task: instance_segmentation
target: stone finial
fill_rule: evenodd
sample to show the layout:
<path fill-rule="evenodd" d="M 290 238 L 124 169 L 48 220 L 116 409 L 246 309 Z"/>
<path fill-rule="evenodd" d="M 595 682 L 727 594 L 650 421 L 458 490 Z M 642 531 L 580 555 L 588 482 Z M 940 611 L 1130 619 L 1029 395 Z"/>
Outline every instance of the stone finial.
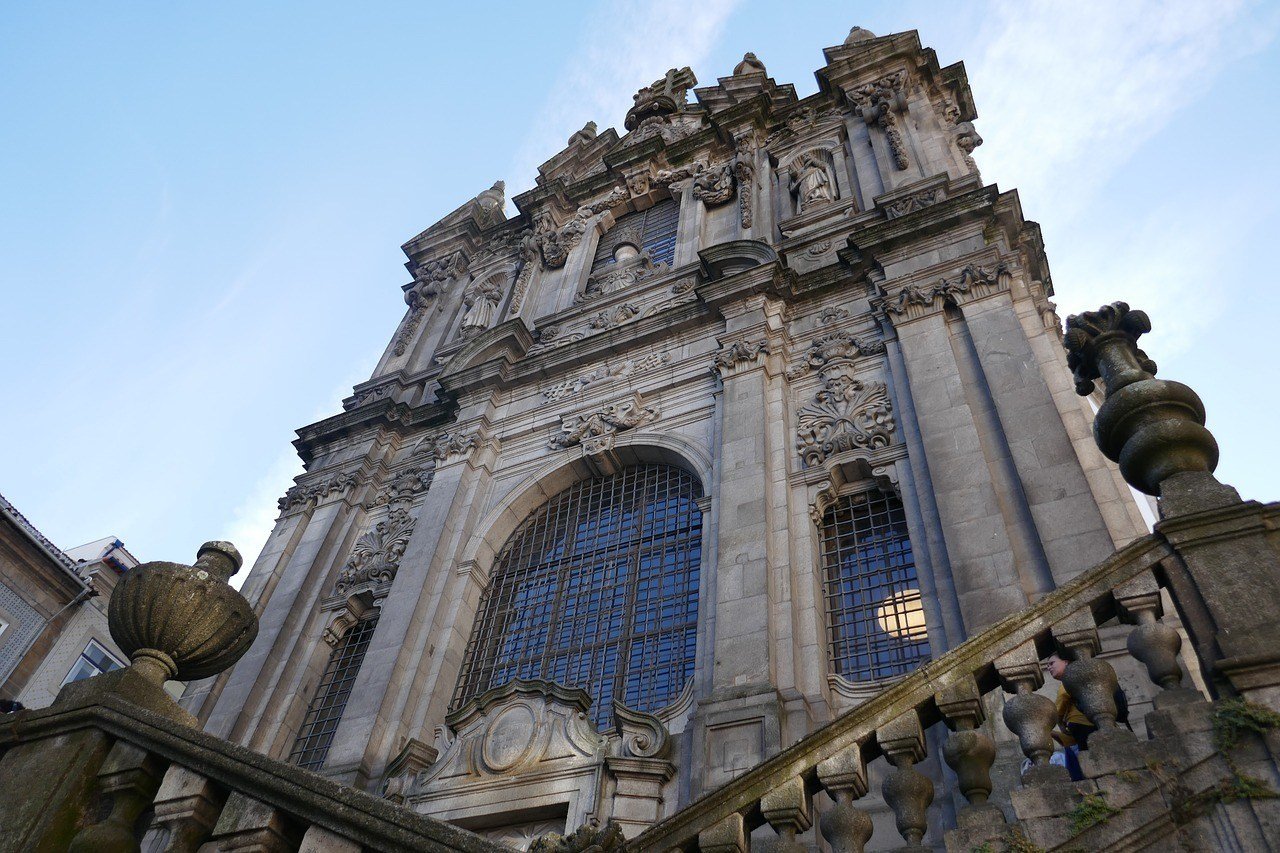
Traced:
<path fill-rule="evenodd" d="M 145 563 L 126 573 L 117 583 L 108 607 L 108 624 L 113 639 L 132 660 L 130 669 L 158 686 L 171 679 L 190 680 L 212 676 L 227 669 L 243 655 L 257 635 L 258 620 L 247 600 L 226 582 L 242 565 L 242 557 L 230 542 L 212 541 L 201 546 L 194 566 L 160 561 Z"/>
<path fill-rule="evenodd" d="M 593 121 L 588 121 L 581 129 L 573 134 L 568 140 L 567 145 L 572 146 L 576 144 L 584 144 L 595 139 L 597 135 L 597 124 Z"/>
<path fill-rule="evenodd" d="M 850 31 L 844 42 L 845 46 L 859 44 L 870 40 L 876 38 L 875 34 L 868 30 L 859 26 L 853 26 Z"/>
<path fill-rule="evenodd" d="M 1117 463 L 1127 482 L 1147 494 L 1161 495 L 1161 483 L 1176 475 L 1192 473 L 1209 478 L 1218 461 L 1218 447 L 1212 435 L 1205 427 L 1205 410 L 1197 394 L 1184 384 L 1154 378 L 1156 364 L 1136 345 L 1139 337 L 1152 329 L 1146 313 L 1131 309 L 1125 302 L 1116 302 L 1096 310 L 1067 318 L 1064 343 L 1079 395 L 1092 394 L 1097 378 L 1103 381 L 1106 399 L 1097 414 L 1094 425 L 1095 441 L 1106 456 Z"/>
<path fill-rule="evenodd" d="M 501 210 L 505 204 L 505 181 L 499 180 L 493 184 L 491 188 L 481 192 L 476 198 L 477 203 L 487 212 L 491 212 Z"/>
<path fill-rule="evenodd" d="M 737 64 L 733 70 L 733 76 L 741 76 L 755 74 L 765 75 L 767 72 L 765 66 L 753 52 L 746 52 L 741 62 Z"/>

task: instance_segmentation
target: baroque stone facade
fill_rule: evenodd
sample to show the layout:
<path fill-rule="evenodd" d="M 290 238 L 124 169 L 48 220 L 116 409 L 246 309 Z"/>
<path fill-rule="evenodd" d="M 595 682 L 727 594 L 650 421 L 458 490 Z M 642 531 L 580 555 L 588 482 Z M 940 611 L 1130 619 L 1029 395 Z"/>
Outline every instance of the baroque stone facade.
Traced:
<path fill-rule="evenodd" d="M 280 518 L 242 590 L 261 616 L 260 638 L 231 672 L 190 686 L 184 702 L 210 733 L 281 759 L 293 754 L 300 732 L 317 730 L 317 691 L 345 692 L 318 759 L 321 773 L 504 840 L 616 819 L 629 838 L 885 689 L 892 666 L 859 670 L 858 656 L 893 655 L 908 646 L 936 657 L 1035 601 L 1147 531 L 1139 505 L 1091 439 L 1091 412 L 1067 373 L 1039 227 L 1023 218 L 1017 193 L 983 184 L 974 162 L 976 110 L 961 63 L 943 67 L 912 31 L 877 38 L 856 27 L 845 43 L 825 49 L 819 92 L 801 100 L 750 53 L 731 75 L 701 87 L 690 68 L 673 69 L 638 93 L 621 132 L 588 124 L 540 168 L 534 188 L 517 196 L 509 219 L 501 181 L 407 242 L 406 314 L 369 381 L 357 386 L 340 414 L 301 429 L 296 444 L 307 471 L 280 501 Z M 622 483 L 637 465 L 679 470 L 697 485 L 681 509 L 697 534 L 686 653 L 660 707 L 629 708 L 618 685 L 609 714 L 590 716 L 603 664 L 557 679 L 553 660 L 463 701 L 457 685 L 488 636 L 541 612 L 516 600 L 503 610 L 486 596 L 493 577 L 515 565 L 507 546 L 557 494 L 584 482 Z M 878 587 L 881 598 L 858 617 L 831 580 L 843 563 L 839 513 L 890 506 L 913 573 Z M 845 648 L 854 629 L 885 643 L 872 653 Z M 357 657 L 343 640 L 359 625 L 368 628 Z M 954 823 L 955 807 L 944 802 L 929 820 Z M 649 635 L 627 628 L 638 662 Z M 562 573 L 608 568 L 598 556 Z"/>

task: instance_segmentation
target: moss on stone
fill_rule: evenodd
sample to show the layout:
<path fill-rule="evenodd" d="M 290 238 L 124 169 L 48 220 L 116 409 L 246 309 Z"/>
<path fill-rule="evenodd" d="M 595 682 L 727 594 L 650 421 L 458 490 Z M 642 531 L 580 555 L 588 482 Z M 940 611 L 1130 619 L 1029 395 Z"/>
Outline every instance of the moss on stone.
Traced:
<path fill-rule="evenodd" d="M 1081 801 L 1067 814 L 1070 819 L 1072 836 L 1077 835 L 1098 824 L 1105 822 L 1115 815 L 1120 814 L 1122 810 L 1109 804 L 1101 793 L 1086 794 Z"/>

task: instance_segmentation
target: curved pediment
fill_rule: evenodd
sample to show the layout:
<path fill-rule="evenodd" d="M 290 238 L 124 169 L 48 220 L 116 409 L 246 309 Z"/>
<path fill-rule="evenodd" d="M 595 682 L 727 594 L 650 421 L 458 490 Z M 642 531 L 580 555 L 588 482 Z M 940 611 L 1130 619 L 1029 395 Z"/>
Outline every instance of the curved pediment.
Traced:
<path fill-rule="evenodd" d="M 533 344 L 533 336 L 521 317 L 514 317 L 472 338 L 451 357 L 445 365 L 440 377 L 441 384 L 447 384 L 447 380 L 471 369 L 496 360 L 513 363 L 519 360 Z"/>

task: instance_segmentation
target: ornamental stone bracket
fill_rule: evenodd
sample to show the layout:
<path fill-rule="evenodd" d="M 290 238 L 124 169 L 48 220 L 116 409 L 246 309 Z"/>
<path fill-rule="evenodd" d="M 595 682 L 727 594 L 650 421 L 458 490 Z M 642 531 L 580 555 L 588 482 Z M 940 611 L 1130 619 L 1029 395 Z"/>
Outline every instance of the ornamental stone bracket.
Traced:
<path fill-rule="evenodd" d="M 769 339 L 749 340 L 745 336 L 725 342 L 714 356 L 712 372 L 723 379 L 761 367 L 771 351 Z"/>
<path fill-rule="evenodd" d="M 827 472 L 828 478 L 813 485 L 813 499 L 809 507 L 810 516 L 815 525 L 820 527 L 826 512 L 841 496 L 870 489 L 878 489 L 884 493 L 902 497 L 897 472 L 898 453 L 886 453 L 882 451 L 875 454 L 873 459 L 857 458 L 841 461 L 833 460 Z"/>
<path fill-rule="evenodd" d="M 549 440 L 549 447 L 557 450 L 579 445 L 587 455 L 601 454 L 613 448 L 618 433 L 655 422 L 660 414 L 656 407 L 647 405 L 638 392 L 629 398 L 589 413 L 571 416 L 561 416 L 562 426 Z"/>
<path fill-rule="evenodd" d="M 437 461 L 437 465 L 444 465 L 468 458 L 479 444 L 477 433 L 466 433 L 459 431 L 442 433 L 434 439 L 431 445 L 431 451 Z"/>
<path fill-rule="evenodd" d="M 947 303 L 963 304 L 999 292 L 1007 292 L 1011 287 L 1012 275 L 1006 264 L 998 261 L 990 265 L 970 264 L 951 277 L 944 277 L 931 284 L 909 284 L 893 295 L 879 301 L 885 314 L 896 322 L 916 319 L 937 312 Z"/>
<path fill-rule="evenodd" d="M 887 350 L 885 344 L 882 340 L 871 338 L 860 338 L 846 331 L 837 331 L 814 339 L 805 351 L 801 360 L 796 363 L 786 373 L 788 380 L 798 379 L 814 371 L 819 372 L 833 368 L 840 363 L 850 363 L 858 358 L 884 354 Z"/>
<path fill-rule="evenodd" d="M 369 589 L 353 590 L 350 594 L 336 596 L 323 604 L 324 609 L 331 609 L 335 611 L 321 635 L 325 643 L 332 647 L 336 647 L 346 632 L 369 613 L 376 605 L 376 591 Z"/>

